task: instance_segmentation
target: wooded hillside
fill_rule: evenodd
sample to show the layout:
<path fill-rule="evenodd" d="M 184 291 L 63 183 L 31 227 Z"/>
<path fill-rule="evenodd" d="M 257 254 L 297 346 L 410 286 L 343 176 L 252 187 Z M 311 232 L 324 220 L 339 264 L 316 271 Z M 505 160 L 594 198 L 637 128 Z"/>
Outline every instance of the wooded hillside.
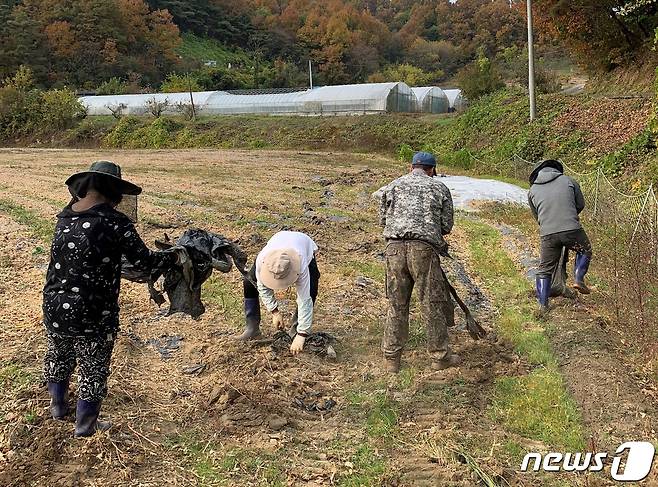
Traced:
<path fill-rule="evenodd" d="M 160 84 L 170 76 L 165 88 L 178 89 L 183 81 L 174 75 L 191 72 L 195 88 L 205 89 L 284 87 L 305 85 L 308 59 L 314 62 L 318 84 L 400 80 L 418 85 L 445 82 L 476 59 L 488 58 L 504 66 L 523 58 L 526 41 L 525 24 L 525 0 L 434 0 L 428 1 L 392 0 L 7 0 L 0 3 L 0 78 L 14 74 L 20 65 L 30 66 L 39 84 L 47 87 L 70 86 L 77 89 L 113 92 L 160 89 Z M 604 70 L 632 62 L 634 54 L 650 47 L 655 37 L 657 1 L 653 0 L 615 1 L 574 0 L 535 0 L 539 39 L 539 55 L 563 55 L 558 40 L 580 61 L 593 69 Z"/>

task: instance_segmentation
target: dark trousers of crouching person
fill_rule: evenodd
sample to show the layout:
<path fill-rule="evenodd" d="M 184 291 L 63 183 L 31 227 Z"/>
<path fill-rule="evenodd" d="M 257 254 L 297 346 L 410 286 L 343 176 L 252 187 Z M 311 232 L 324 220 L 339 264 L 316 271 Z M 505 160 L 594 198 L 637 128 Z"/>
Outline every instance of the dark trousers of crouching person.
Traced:
<path fill-rule="evenodd" d="M 577 286 L 584 282 L 584 277 L 588 270 L 590 261 L 593 255 L 591 243 L 584 229 L 580 228 L 575 230 L 560 232 L 542 236 L 540 240 L 540 262 L 537 274 L 538 279 L 550 279 L 555 269 L 559 264 L 562 253 L 562 249 L 566 248 L 576 253 L 574 268 L 574 278 Z M 583 288 L 587 287 L 582 284 Z"/>
<path fill-rule="evenodd" d="M 447 327 L 454 322 L 454 308 L 451 301 L 442 269 L 439 254 L 431 245 L 421 241 L 409 240 L 392 240 L 387 243 L 386 252 L 386 292 L 388 300 L 388 310 L 382 346 L 385 357 L 392 360 L 399 360 L 409 335 L 409 320 L 410 302 L 413 289 L 417 288 L 423 322 L 426 329 L 428 350 L 432 359 L 432 367 L 441 370 L 451 365 L 446 359 L 450 356 Z"/>
<path fill-rule="evenodd" d="M 243 340 L 247 340 L 259 337 L 261 334 L 260 328 L 261 316 L 260 302 L 258 289 L 248 279 L 243 279 L 244 312 L 245 316 L 245 330 L 239 338 Z M 310 294 L 314 305 L 315 305 L 318 293 L 320 276 L 320 272 L 315 258 L 313 258 L 308 266 L 310 277 Z M 292 336 L 296 332 L 297 314 L 296 309 L 292 321 L 290 333 Z M 252 282 L 256 282 L 256 266 L 254 264 L 248 274 Z"/>

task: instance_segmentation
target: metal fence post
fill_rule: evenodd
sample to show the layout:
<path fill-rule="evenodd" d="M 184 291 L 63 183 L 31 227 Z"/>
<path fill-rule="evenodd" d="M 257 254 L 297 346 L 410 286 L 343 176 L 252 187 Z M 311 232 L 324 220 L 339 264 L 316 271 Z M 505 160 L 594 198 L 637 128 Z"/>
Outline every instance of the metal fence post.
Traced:
<path fill-rule="evenodd" d="M 534 53 L 534 40 L 532 8 L 532 0 L 527 0 L 528 46 L 528 53 L 529 61 L 528 65 L 529 77 L 529 82 L 530 114 L 530 122 L 534 121 L 536 118 L 536 105 L 535 82 Z"/>
<path fill-rule="evenodd" d="M 594 211 L 593 216 L 597 215 L 598 202 L 599 190 L 600 177 L 602 169 L 600 167 L 597 172 L 596 179 L 595 187 L 594 204 Z"/>
<path fill-rule="evenodd" d="M 638 230 L 640 225 L 641 220 L 645 210 L 650 197 L 653 193 L 653 187 L 654 186 L 650 185 L 645 198 L 642 206 L 631 238 L 629 244 L 629 251 L 630 253 L 630 248 L 633 243 Z"/>
<path fill-rule="evenodd" d="M 651 249 L 651 254 L 650 259 L 652 264 L 655 265 L 658 263 L 658 245 L 657 238 L 658 214 L 658 204 L 653 186 L 649 187 L 649 209 L 647 210 L 649 214 L 649 243 L 644 245 L 649 245 Z"/>
<path fill-rule="evenodd" d="M 192 119 L 196 121 L 196 110 L 193 95 L 193 93 L 191 81 L 189 73 L 187 75 L 188 87 L 190 98 L 192 115 Z"/>

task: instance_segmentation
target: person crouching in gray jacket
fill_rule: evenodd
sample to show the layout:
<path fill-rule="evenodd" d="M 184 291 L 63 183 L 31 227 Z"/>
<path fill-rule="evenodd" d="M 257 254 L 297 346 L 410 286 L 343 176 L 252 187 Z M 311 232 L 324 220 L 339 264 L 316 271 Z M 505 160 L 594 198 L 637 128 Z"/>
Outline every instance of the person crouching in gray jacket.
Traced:
<path fill-rule="evenodd" d="M 551 291 L 551 277 L 554 269 L 559 262 L 564 247 L 576 252 L 574 275 L 574 288 L 584 295 L 591 292 L 584 279 L 589 267 L 592 255 L 591 243 L 581 224 L 579 216 L 586 206 L 580 185 L 572 178 L 565 175 L 563 166 L 558 160 L 544 160 L 535 166 L 530 176 L 531 187 L 528 195 L 529 205 L 533 215 L 539 224 L 541 241 L 540 252 L 540 263 L 536 279 L 537 298 L 540 306 L 539 316 L 545 316 L 549 309 L 549 298 Z"/>

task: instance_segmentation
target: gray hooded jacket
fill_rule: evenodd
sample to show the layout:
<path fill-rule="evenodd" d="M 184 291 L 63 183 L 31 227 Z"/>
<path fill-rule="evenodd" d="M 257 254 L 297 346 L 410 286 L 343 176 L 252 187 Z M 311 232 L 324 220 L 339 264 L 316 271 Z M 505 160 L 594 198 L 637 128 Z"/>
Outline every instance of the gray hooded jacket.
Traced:
<path fill-rule="evenodd" d="M 572 178 L 563 174 L 558 169 L 547 167 L 540 171 L 534 183 L 531 187 L 528 195 L 529 205 L 533 215 L 540 225 L 540 236 L 580 229 L 582 228 L 579 217 L 585 206 L 584 196 L 577 182 Z"/>

